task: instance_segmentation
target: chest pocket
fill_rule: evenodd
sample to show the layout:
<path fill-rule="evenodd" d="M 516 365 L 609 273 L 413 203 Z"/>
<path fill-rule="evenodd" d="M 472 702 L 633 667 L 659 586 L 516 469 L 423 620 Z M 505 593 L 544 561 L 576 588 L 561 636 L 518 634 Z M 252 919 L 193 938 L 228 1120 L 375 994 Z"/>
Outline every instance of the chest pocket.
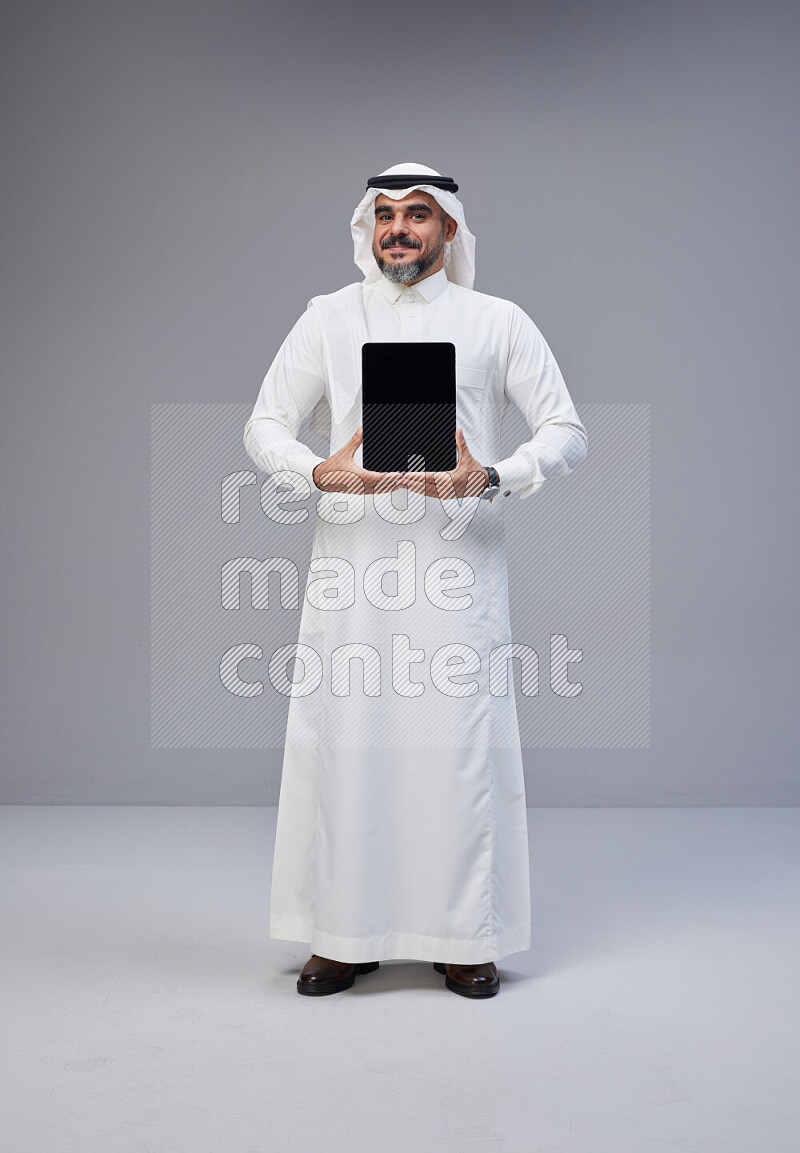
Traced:
<path fill-rule="evenodd" d="M 479 444 L 483 436 L 483 407 L 487 374 L 485 370 L 456 365 L 456 396 L 457 424 L 462 427 L 470 450 L 474 452 L 473 445 Z"/>

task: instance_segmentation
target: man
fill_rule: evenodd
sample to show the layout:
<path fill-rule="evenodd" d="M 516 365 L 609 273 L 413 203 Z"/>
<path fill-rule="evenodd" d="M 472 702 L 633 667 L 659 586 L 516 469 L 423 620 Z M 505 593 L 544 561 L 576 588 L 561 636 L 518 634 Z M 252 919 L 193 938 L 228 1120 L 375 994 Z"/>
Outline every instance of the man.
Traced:
<path fill-rule="evenodd" d="M 266 376 L 243 437 L 247 453 L 261 469 L 291 475 L 321 495 L 297 651 L 304 673 L 287 682 L 290 701 L 277 824 L 270 913 L 271 936 L 308 943 L 313 951 L 296 982 L 299 993 L 322 996 L 352 986 L 356 975 L 377 969 L 381 959 L 432 960 L 450 990 L 468 997 L 492 996 L 499 988 L 496 960 L 530 947 L 530 896 L 525 794 L 513 687 L 503 507 L 512 493 L 527 498 L 550 479 L 567 475 L 585 459 L 587 438 L 552 353 L 533 321 L 514 303 L 473 291 L 475 246 L 453 180 L 419 164 L 400 164 L 371 179 L 351 221 L 356 260 L 365 280 L 312 301 L 283 344 Z M 457 466 L 451 473 L 375 473 L 362 468 L 360 350 L 365 342 L 452 342 L 456 347 Z M 523 411 L 534 437 L 498 461 L 502 416 L 510 400 Z M 309 412 L 312 429 L 330 435 L 330 456 L 321 459 L 296 437 Z M 362 670 L 361 689 L 350 685 L 351 667 Z"/>

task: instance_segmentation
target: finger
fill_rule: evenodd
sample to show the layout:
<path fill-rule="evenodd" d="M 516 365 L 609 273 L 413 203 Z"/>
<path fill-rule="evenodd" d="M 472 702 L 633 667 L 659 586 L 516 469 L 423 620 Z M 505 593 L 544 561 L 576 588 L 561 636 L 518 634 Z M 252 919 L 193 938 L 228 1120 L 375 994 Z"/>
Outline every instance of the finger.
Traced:
<path fill-rule="evenodd" d="M 403 474 L 398 472 L 388 472 L 384 473 L 377 473 L 371 474 L 376 478 L 375 483 L 375 491 L 380 492 L 391 492 L 402 486 L 402 478 Z"/>
<path fill-rule="evenodd" d="M 433 491 L 430 495 L 435 495 L 442 499 L 448 499 L 452 498 L 455 492 L 455 485 L 452 472 L 438 472 L 433 475 Z"/>
<path fill-rule="evenodd" d="M 457 460 L 457 468 L 462 464 L 465 454 L 468 454 L 468 451 L 463 431 L 460 427 L 456 429 L 456 439 L 458 459 Z"/>
<path fill-rule="evenodd" d="M 369 491 L 381 493 L 388 491 L 392 491 L 396 488 L 401 486 L 398 478 L 402 478 L 403 473 L 385 473 L 367 470 L 354 466 L 354 470 L 363 481 Z"/>
<path fill-rule="evenodd" d="M 404 479 L 403 486 L 414 492 L 424 492 L 426 488 L 426 474 L 412 472 L 406 474 Z"/>
<path fill-rule="evenodd" d="M 483 471 L 473 470 L 467 474 L 465 489 L 465 495 L 480 494 L 483 490 L 485 482 Z"/>

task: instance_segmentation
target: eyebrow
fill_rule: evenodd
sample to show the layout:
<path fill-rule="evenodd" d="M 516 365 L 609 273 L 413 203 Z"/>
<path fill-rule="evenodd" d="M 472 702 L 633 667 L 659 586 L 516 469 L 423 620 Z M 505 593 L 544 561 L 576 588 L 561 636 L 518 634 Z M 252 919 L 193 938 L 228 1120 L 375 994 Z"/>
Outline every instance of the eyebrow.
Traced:
<path fill-rule="evenodd" d="M 417 203 L 405 206 L 406 212 L 416 211 L 414 212 L 425 211 L 432 215 L 433 211 L 430 206 L 424 203 Z M 390 210 L 390 206 L 387 205 L 375 206 L 375 216 L 379 215 L 381 212 Z"/>

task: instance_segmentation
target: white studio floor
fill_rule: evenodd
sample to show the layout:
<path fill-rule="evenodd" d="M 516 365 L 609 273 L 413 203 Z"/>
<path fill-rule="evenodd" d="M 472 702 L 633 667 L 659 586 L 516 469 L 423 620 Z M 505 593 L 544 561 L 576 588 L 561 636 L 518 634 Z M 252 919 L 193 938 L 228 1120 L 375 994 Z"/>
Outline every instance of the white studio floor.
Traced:
<path fill-rule="evenodd" d="M 800 1146 L 800 918 L 800 809 L 540 809 L 529 812 L 535 947 L 500 961 L 501 990 L 495 998 L 473 1002 L 449 992 L 428 962 L 390 961 L 343 993 L 315 999 L 297 995 L 294 982 L 310 950 L 302 944 L 269 940 L 267 918 L 275 808 L 0 807 L 2 884 L 2 1153 L 606 1153 L 796 1153 Z"/>

